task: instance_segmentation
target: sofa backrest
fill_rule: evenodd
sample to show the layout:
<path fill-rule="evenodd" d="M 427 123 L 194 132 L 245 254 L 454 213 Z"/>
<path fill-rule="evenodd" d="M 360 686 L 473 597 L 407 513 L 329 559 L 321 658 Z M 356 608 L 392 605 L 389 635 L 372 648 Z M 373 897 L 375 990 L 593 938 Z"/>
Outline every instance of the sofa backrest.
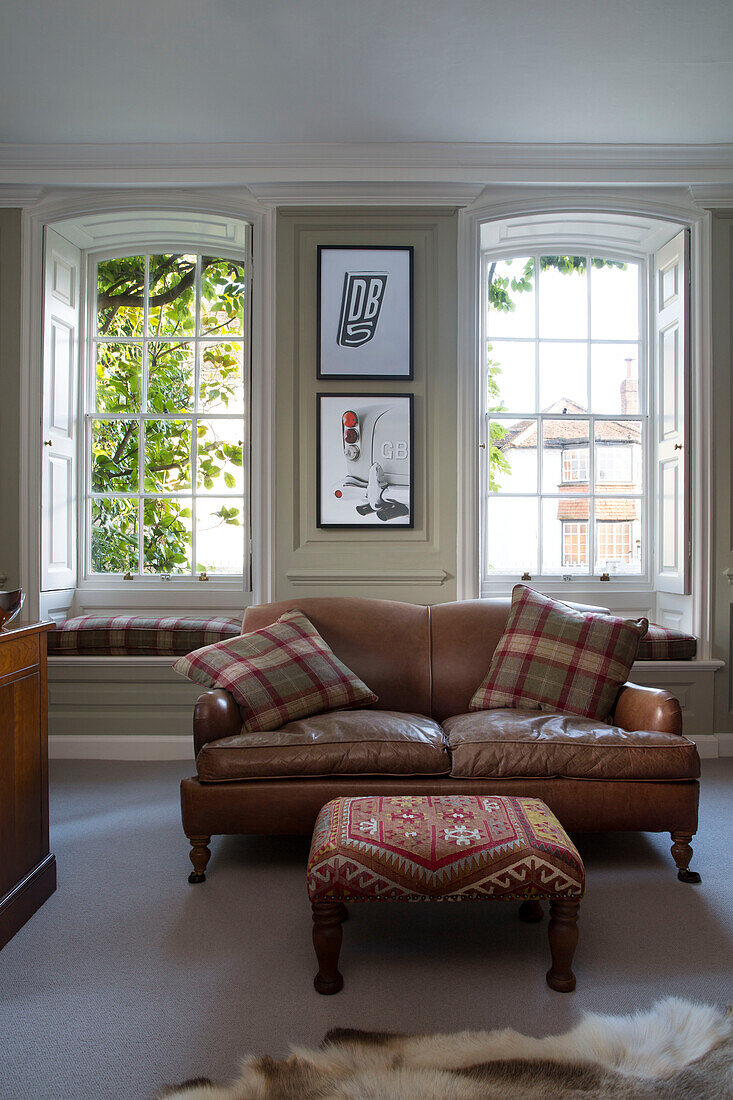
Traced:
<path fill-rule="evenodd" d="M 335 654 L 379 696 L 378 709 L 410 712 L 430 716 L 439 722 L 453 715 L 467 712 L 470 699 L 486 674 L 497 643 L 504 630 L 511 602 L 509 598 L 478 599 L 426 606 L 378 599 L 351 597 L 294 598 L 245 609 L 242 626 L 243 633 L 270 625 L 284 612 L 296 608 L 302 611 L 316 628 Z M 570 605 L 580 610 L 608 613 L 608 609 L 578 604 Z"/>
<path fill-rule="evenodd" d="M 438 604 L 431 607 L 432 694 L 431 715 L 438 723 L 451 716 L 467 712 L 471 697 L 487 672 L 495 647 L 505 628 L 510 606 L 510 598 L 495 598 Z"/>
<path fill-rule="evenodd" d="M 242 628 L 245 633 L 269 625 L 286 611 L 297 608 L 307 616 L 336 655 L 380 697 L 377 708 L 431 715 L 429 609 L 424 606 L 385 600 L 353 597 L 326 597 L 322 598 L 298 598 L 246 608 Z"/>

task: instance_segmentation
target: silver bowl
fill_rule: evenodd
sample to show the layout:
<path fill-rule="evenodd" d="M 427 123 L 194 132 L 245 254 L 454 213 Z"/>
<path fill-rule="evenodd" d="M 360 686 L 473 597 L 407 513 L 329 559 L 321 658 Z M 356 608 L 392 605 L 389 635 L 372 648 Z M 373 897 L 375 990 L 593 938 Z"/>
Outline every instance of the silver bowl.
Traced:
<path fill-rule="evenodd" d="M 24 602 L 25 595 L 22 589 L 11 591 L 4 591 L 0 592 L 0 631 L 19 614 Z"/>

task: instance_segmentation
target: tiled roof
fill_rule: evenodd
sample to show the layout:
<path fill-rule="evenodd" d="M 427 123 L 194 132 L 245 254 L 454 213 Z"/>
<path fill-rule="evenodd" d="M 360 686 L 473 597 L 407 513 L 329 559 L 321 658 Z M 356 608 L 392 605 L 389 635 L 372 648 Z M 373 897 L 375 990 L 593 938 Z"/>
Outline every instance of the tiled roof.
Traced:
<path fill-rule="evenodd" d="M 562 420 L 564 414 L 577 415 L 587 413 L 587 409 L 568 399 L 562 398 L 542 411 L 544 415 L 558 415 L 558 419 L 544 423 L 544 448 L 565 447 L 569 444 L 589 445 L 588 421 L 570 419 Z M 639 422 L 619 422 L 610 419 L 596 422 L 596 443 L 641 443 L 641 428 Z M 495 444 L 503 452 L 513 448 L 537 448 L 537 421 L 528 419 L 519 422 L 507 431 L 505 436 Z"/>

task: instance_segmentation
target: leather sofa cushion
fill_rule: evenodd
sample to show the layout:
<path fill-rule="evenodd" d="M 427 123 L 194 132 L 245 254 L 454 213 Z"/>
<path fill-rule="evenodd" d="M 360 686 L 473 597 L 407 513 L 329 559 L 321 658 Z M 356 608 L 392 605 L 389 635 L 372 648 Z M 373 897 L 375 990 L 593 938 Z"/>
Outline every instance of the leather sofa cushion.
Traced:
<path fill-rule="evenodd" d="M 431 719 L 418 715 L 376 710 L 344 710 L 320 715 L 289 723 L 278 730 L 258 733 L 246 732 L 204 744 L 197 757 L 198 777 L 205 782 L 334 775 L 448 775 L 450 762 L 441 728 Z"/>
<path fill-rule="evenodd" d="M 463 778 L 542 778 L 559 777 L 579 779 L 673 781 L 699 777 L 699 758 L 694 743 L 681 735 L 658 732 L 630 732 L 589 719 L 519 708 L 473 712 L 448 718 L 443 725 L 452 758 L 451 776 Z"/>

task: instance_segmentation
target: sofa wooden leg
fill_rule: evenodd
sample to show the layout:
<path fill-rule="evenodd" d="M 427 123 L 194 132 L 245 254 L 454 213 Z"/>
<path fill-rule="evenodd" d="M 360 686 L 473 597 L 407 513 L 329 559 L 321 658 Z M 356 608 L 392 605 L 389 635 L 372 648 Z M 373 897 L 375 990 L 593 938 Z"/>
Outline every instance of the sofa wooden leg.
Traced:
<path fill-rule="evenodd" d="M 519 919 L 527 923 L 536 923 L 542 921 L 544 915 L 541 903 L 537 900 L 529 899 L 522 902 L 518 911 Z"/>
<path fill-rule="evenodd" d="M 701 882 L 701 877 L 699 873 L 688 870 L 693 853 L 691 843 L 692 835 L 678 832 L 671 832 L 672 842 L 671 853 L 678 869 L 678 879 L 683 882 L 691 884 L 697 884 Z"/>
<path fill-rule="evenodd" d="M 572 970 L 572 962 L 578 939 L 577 923 L 579 910 L 579 901 L 565 900 L 551 900 L 550 905 L 550 918 L 548 933 L 552 964 L 546 975 L 547 984 L 555 991 L 570 992 L 575 988 L 576 980 Z"/>
<path fill-rule="evenodd" d="M 313 903 L 312 905 L 313 929 L 313 942 L 317 958 L 319 969 L 314 981 L 314 986 L 318 993 L 325 995 L 333 995 L 343 988 L 343 978 L 338 969 L 339 956 L 342 942 L 342 924 L 346 907 L 340 903 Z"/>
<path fill-rule="evenodd" d="M 189 883 L 194 884 L 200 883 L 205 881 L 205 871 L 211 855 L 209 845 L 211 838 L 210 836 L 189 836 L 189 841 L 191 845 L 191 849 L 189 854 L 193 869 L 188 878 Z"/>

